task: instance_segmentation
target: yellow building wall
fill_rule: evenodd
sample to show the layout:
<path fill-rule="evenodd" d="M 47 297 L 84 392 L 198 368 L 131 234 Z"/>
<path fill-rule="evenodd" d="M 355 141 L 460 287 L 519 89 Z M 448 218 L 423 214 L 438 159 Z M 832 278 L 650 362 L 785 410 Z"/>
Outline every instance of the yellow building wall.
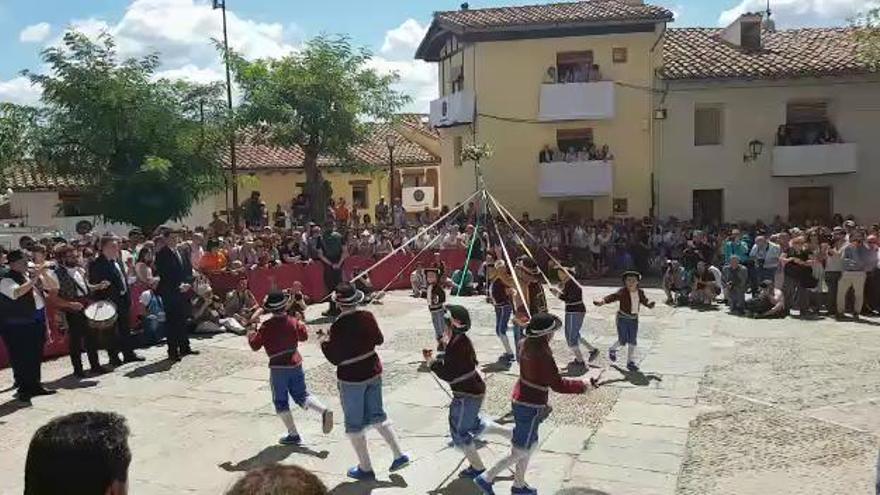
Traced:
<path fill-rule="evenodd" d="M 559 200 L 540 198 L 538 194 L 538 154 L 545 144 L 555 146 L 557 129 L 592 128 L 595 144 L 608 144 L 615 158 L 614 197 L 628 199 L 628 216 L 646 216 L 651 206 L 651 118 L 654 63 L 651 50 L 660 35 L 659 26 L 657 32 L 489 42 L 468 45 L 462 54 L 454 55 L 457 65 L 464 56 L 465 89 L 475 89 L 478 116 L 476 120 L 476 141 L 491 144 L 495 151 L 493 158 L 482 166 L 487 187 L 516 214 L 528 212 L 535 217 L 544 217 L 557 212 Z M 556 65 L 557 52 L 591 50 L 605 80 L 616 80 L 616 109 L 614 119 L 535 123 L 539 110 L 540 90 L 547 68 Z M 456 168 L 453 149 L 455 136 L 464 136 L 464 145 L 473 142 L 470 125 L 441 130 L 441 142 L 443 203 L 451 205 L 474 192 L 474 171 L 471 162 Z M 612 197 L 593 198 L 595 218 L 609 217 L 612 212 Z M 628 62 L 616 64 L 612 62 L 612 48 L 627 47 Z"/>

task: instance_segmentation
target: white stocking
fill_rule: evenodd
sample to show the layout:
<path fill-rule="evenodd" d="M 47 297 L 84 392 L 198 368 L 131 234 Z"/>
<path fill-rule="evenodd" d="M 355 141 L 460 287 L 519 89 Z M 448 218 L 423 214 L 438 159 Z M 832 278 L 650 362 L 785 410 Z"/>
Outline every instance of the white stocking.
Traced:
<path fill-rule="evenodd" d="M 368 450 L 366 438 L 363 432 L 358 433 L 352 433 L 348 435 L 358 459 L 358 467 L 363 471 L 368 472 L 372 472 L 373 468 L 372 467 Z"/>
<path fill-rule="evenodd" d="M 502 344 L 504 349 L 505 354 L 513 354 L 512 350 L 511 345 L 507 336 L 508 335 L 500 335 L 498 337 Z"/>
<path fill-rule="evenodd" d="M 462 447 L 465 457 L 469 463 L 471 467 L 477 470 L 481 471 L 485 470 L 485 466 L 477 450 L 475 445 L 472 443 Z"/>
<path fill-rule="evenodd" d="M 621 347 L 621 343 L 618 341 L 616 341 L 611 345 L 610 350 L 616 351 Z"/>
<path fill-rule="evenodd" d="M 402 456 L 402 452 L 396 435 L 392 427 L 390 422 L 387 421 L 375 427 L 391 449 L 395 459 L 396 459 Z"/>
<path fill-rule="evenodd" d="M 283 411 L 277 413 L 279 417 L 282 421 L 287 429 L 288 434 L 292 435 L 296 435 L 298 434 L 292 414 L 289 410 Z"/>
<path fill-rule="evenodd" d="M 482 433 L 480 435 L 481 437 L 488 434 L 500 436 L 508 440 L 512 440 L 512 428 L 505 427 L 495 422 L 488 418 L 484 417 L 480 419 L 482 419 L 484 426 Z"/>
<path fill-rule="evenodd" d="M 513 447 L 510 454 L 500 460 L 491 468 L 486 471 L 482 476 L 487 481 L 491 483 L 501 472 L 518 462 L 523 457 L 528 455 L 528 451 Z"/>
<path fill-rule="evenodd" d="M 575 345 L 575 346 L 570 347 L 571 350 L 575 356 L 575 357 L 578 361 L 583 362 L 585 361 L 584 358 L 583 354 L 579 346 Z"/>
<path fill-rule="evenodd" d="M 310 394 L 307 398 L 303 407 L 304 409 L 313 411 L 323 414 L 327 409 L 325 405 L 317 398 L 311 395 Z"/>
<path fill-rule="evenodd" d="M 533 452 L 529 451 L 517 461 L 515 468 L 514 476 L 514 480 L 513 487 L 522 487 L 526 486 L 525 477 L 528 466 L 532 453 Z"/>
<path fill-rule="evenodd" d="M 636 346 L 632 344 L 628 344 L 627 347 L 627 362 L 635 362 L 636 348 Z"/>

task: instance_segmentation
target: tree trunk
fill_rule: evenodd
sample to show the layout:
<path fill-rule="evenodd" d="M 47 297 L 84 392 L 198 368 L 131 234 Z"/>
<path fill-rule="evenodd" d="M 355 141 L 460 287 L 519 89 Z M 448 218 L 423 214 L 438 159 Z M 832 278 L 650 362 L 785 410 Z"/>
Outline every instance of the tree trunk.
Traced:
<path fill-rule="evenodd" d="M 318 153 L 315 149 L 304 148 L 304 157 L 303 164 L 306 174 L 306 191 L 310 201 L 310 220 L 320 224 L 322 224 L 325 220 L 327 205 L 327 198 L 325 197 L 323 183 L 323 176 L 317 164 Z"/>

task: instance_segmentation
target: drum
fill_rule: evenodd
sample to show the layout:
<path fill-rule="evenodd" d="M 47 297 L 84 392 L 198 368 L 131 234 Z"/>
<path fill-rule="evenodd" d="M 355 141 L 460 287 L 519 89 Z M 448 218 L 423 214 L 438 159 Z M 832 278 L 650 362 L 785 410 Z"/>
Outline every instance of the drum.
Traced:
<path fill-rule="evenodd" d="M 98 301 L 86 307 L 84 314 L 88 322 L 89 329 L 96 334 L 99 347 L 103 349 L 110 349 L 115 338 L 115 332 L 118 315 L 117 308 L 115 304 L 109 301 Z"/>

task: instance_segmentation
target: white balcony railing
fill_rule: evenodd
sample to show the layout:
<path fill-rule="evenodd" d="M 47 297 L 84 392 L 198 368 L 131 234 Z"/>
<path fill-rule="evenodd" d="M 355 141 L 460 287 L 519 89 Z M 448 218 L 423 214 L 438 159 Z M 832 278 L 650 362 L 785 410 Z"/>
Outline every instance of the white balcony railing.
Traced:
<path fill-rule="evenodd" d="M 461 124 L 468 124 L 473 122 L 475 107 L 475 100 L 474 93 L 470 91 L 459 91 L 430 102 L 430 114 L 429 121 L 432 126 L 437 127 L 448 127 Z"/>
<path fill-rule="evenodd" d="M 612 119 L 615 114 L 615 86 L 613 81 L 596 81 L 596 82 L 553 84 L 541 84 L 539 120 L 546 121 L 589 120 Z"/>
<path fill-rule="evenodd" d="M 538 164 L 539 170 L 539 196 L 547 198 L 576 197 L 598 197 L 611 195 L 613 191 L 613 162 L 607 161 L 586 161 L 582 162 L 554 162 Z"/>
<path fill-rule="evenodd" d="M 840 143 L 838 144 L 806 145 L 798 146 L 777 146 L 773 148 L 773 159 L 772 172 L 773 176 L 804 176 L 853 173 L 857 171 L 858 167 L 857 163 L 858 147 L 856 143 Z"/>

